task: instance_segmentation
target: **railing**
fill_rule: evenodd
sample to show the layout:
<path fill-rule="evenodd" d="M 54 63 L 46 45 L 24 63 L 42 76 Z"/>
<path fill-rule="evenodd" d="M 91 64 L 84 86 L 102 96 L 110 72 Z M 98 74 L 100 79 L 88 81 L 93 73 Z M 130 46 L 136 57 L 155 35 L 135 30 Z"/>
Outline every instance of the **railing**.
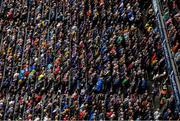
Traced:
<path fill-rule="evenodd" d="M 176 63 L 175 65 L 174 59 L 171 52 L 170 46 L 168 40 L 167 33 L 166 33 L 167 31 L 163 20 L 161 11 L 160 7 L 159 2 L 158 0 L 152 0 L 153 5 L 155 14 L 157 19 L 157 23 L 159 26 L 159 31 L 161 36 L 163 49 L 165 54 L 167 68 L 168 72 L 172 87 L 174 91 L 174 93 L 176 100 L 177 109 L 180 111 L 180 85 L 178 72 L 176 68 Z"/>
<path fill-rule="evenodd" d="M 165 29 L 166 31 L 169 39 L 168 43 L 169 43 L 173 59 L 174 63 L 175 63 L 175 67 L 177 71 L 178 76 L 180 75 L 180 71 L 179 69 L 180 65 L 177 64 L 175 60 L 175 54 L 177 54 L 172 51 L 173 46 L 173 42 L 175 42 L 175 34 L 177 34 L 173 31 L 171 30 L 174 28 L 172 28 L 174 23 L 172 22 L 168 22 L 173 20 L 172 19 L 170 16 L 171 12 L 170 12 L 171 10 L 169 9 L 174 9 L 175 11 L 175 13 L 172 13 L 172 15 L 176 13 L 178 12 L 176 11 L 179 11 L 175 3 L 175 6 L 173 8 L 169 8 L 168 3 L 169 5 L 169 1 L 165 1 L 165 2 L 161 0 L 158 0 L 159 5 L 160 9 L 162 12 L 163 20 L 165 24 L 164 23 Z M 166 23 L 170 23 L 169 25 Z"/>
<path fill-rule="evenodd" d="M 40 66 L 46 66 L 50 63 L 47 60 L 47 54 L 43 57 L 41 57 L 42 52 L 41 51 L 42 39 L 39 39 L 38 44 L 38 48 L 35 49 L 34 52 L 30 51 L 25 51 L 27 43 L 28 38 L 28 32 L 30 32 L 25 26 L 24 28 L 25 32 L 25 36 L 21 36 L 23 35 L 21 34 L 23 30 L 18 30 L 18 35 L 17 40 L 21 38 L 24 38 L 23 45 L 18 48 L 12 48 L 16 50 L 12 54 L 16 54 L 20 51 L 24 52 L 21 56 L 21 60 L 16 61 L 18 62 L 13 62 L 12 66 L 10 67 L 14 67 L 19 64 L 22 69 L 22 66 L 28 59 L 29 65 L 34 62 L 33 55 L 37 55 L 38 60 L 37 63 Z M 57 106 L 59 106 L 59 112 L 58 110 L 59 116 L 59 120 L 63 120 L 61 119 L 62 107 L 62 97 L 61 93 L 59 94 L 54 92 L 52 96 L 49 97 L 48 95 L 44 94 L 42 100 L 41 98 L 42 104 L 40 105 L 42 105 L 40 113 L 35 112 L 37 104 L 34 101 L 30 107 L 32 112 L 32 120 L 34 120 L 39 116 L 41 121 L 46 115 L 44 111 L 44 110 L 49 103 L 48 101 L 49 101 L 53 104 L 48 109 L 49 115 L 50 113 L 49 117 L 53 120 L 55 119 L 53 112 L 55 109 L 54 102 L 56 98 L 57 100 L 57 96 L 61 96 L 58 98 L 58 102 Z M 29 99 L 28 95 L 29 96 L 28 92 L 32 91 L 25 88 L 24 92 L 20 90 L 15 94 L 15 102 L 13 106 L 14 109 L 12 114 L 10 114 L 14 117 L 11 119 L 16 120 L 17 120 L 18 116 L 24 120 L 26 120 L 28 107 L 26 105 L 26 101 L 30 100 Z M 48 31 L 47 34 L 48 38 L 44 40 L 48 43 L 52 43 L 55 44 L 57 40 L 50 39 L 50 34 L 52 28 L 52 24 L 48 23 L 48 25 L 46 29 Z M 7 120 L 7 116 L 9 116 L 9 112 L 8 114 L 7 111 L 9 108 L 9 103 L 12 99 L 7 92 L 6 99 L 7 97 L 6 104 L 6 105 L 4 113 L 4 120 Z M 15 111 L 16 107 L 20 107 L 19 104 L 19 97 L 23 98 L 24 99 L 23 106 L 24 106 L 20 112 L 19 114 L 19 109 L 17 112 Z M 72 48 L 68 42 L 67 44 L 64 40 L 61 45 L 60 49 L 63 49 L 62 46 L 66 45 L 68 49 L 68 51 L 72 52 Z M 86 69 L 83 76 L 85 76 L 85 86 L 87 89 L 88 82 L 87 69 Z M 71 81 L 73 76 L 71 71 L 71 75 L 70 78 L 71 78 L 68 83 L 69 89 L 75 83 Z M 36 80 L 33 84 L 33 89 L 37 87 L 41 82 Z M 68 100 L 67 103 L 68 106 L 71 106 L 71 97 L 67 96 L 65 100 Z M 30 7 L 28 7 L 28 12 L 27 23 L 29 23 L 30 19 Z M 52 80 L 50 88 L 54 88 L 56 83 Z M 48 20 L 50 20 L 47 22 L 52 22 L 50 16 L 51 18 L 51 12 L 49 12 Z M 173 80 L 174 75 L 173 71 L 170 71 L 170 75 Z M 65 70 L 66 67 L 67 69 L 67 64 L 64 62 L 61 64 L 66 66 L 61 70 Z M 13 75 L 17 72 L 14 72 L 15 68 L 12 68 L 11 75 Z M 62 76 L 68 72 L 63 72 L 63 74 L 61 73 L 60 81 L 62 81 Z M 105 94 L 104 102 L 106 103 L 108 94 Z M 4 71 L 3 78 L 6 73 L 7 69 L 8 68 L 4 67 Z M 30 79 L 27 79 L 25 83 L 29 85 Z M 81 40 L 79 39 L 80 35 L 78 30 L 77 38 L 79 38 L 76 40 Z M 72 54 L 68 54 L 68 56 L 72 61 Z M 77 80 L 77 89 L 79 89 L 79 80 Z M 99 95 L 96 95 L 95 101 L 98 101 Z M 71 44 L 72 47 L 74 45 L 77 44 L 72 42 L 72 38 L 70 38 L 72 43 Z M 86 48 L 85 49 L 85 57 L 88 54 Z M 47 80 L 43 80 L 44 87 L 45 89 L 45 84 Z M 79 100 L 81 96 L 78 96 L 78 100 L 79 105 L 81 105 Z M 55 33 L 58 37 L 60 33 L 54 32 L 53 32 L 53 34 Z M 87 65 L 88 58 L 85 58 L 85 62 Z M 8 41 L 8 48 L 12 46 Z M 31 41 L 30 45 L 34 47 L 31 48 L 35 48 Z M 103 35 L 104 29 L 102 32 L 101 38 L 102 38 L 104 34 Z M 45 67 L 45 71 L 47 72 L 49 70 Z M 64 8 L 63 11 L 66 8 L 62 5 L 60 6 Z M 33 36 L 34 34 L 36 29 L 33 30 Z M 111 82 L 111 89 L 112 91 L 112 86 L 113 84 Z M 104 113 L 105 115 L 106 111 L 106 108 L 104 107 L 105 108 Z M 54 72 L 55 68 L 53 65 L 53 70 Z M 61 84 L 60 90 L 62 90 L 62 86 Z M 53 47 L 53 50 L 56 50 L 56 48 Z M 77 69 L 75 68 L 71 68 L 75 70 Z M 56 13 L 56 19 L 57 17 L 57 12 Z M 7 62 L 7 59 L 8 55 L 7 55 L 6 60 Z M 3 84 L 3 81 L 0 83 Z M 42 11 L 42 15 L 43 17 L 43 13 Z M 85 38 L 81 39 L 85 40 Z M 103 42 L 101 42 L 102 46 Z M 29 57 L 27 56 L 29 53 Z M 170 64 L 168 63 L 168 65 L 172 65 Z M 169 67 L 167 68 L 171 68 L 173 67 Z M 51 5 L 48 6 L 52 7 Z M 36 22 L 35 19 L 34 22 Z M 165 43 L 164 46 L 166 46 Z M 50 5 L 50 0 L 49 3 Z M 60 80 L 55 80 L 58 81 Z"/>

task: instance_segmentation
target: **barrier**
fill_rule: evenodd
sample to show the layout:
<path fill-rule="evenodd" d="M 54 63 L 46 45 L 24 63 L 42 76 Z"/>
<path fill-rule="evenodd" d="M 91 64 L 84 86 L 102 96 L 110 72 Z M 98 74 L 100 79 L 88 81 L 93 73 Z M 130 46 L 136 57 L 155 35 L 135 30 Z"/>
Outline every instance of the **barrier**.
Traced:
<path fill-rule="evenodd" d="M 152 0 L 152 2 L 156 18 L 157 18 L 157 23 L 159 28 L 160 36 L 161 34 L 162 44 L 163 48 L 166 61 L 167 69 L 169 76 L 169 80 L 170 78 L 171 85 L 173 89 L 175 98 L 176 98 L 176 106 L 178 111 L 180 111 L 180 89 L 179 78 L 177 74 L 177 70 L 176 70 L 174 61 L 172 57 L 172 55 L 168 41 L 167 34 L 166 35 L 166 30 L 164 22 L 162 18 L 162 16 L 158 0 Z"/>

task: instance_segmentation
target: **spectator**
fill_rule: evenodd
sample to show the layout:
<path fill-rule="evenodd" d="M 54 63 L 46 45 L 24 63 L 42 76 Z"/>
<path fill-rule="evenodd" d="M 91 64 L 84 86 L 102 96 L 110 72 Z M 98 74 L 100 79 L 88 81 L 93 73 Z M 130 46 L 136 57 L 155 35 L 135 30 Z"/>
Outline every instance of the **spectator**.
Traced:
<path fill-rule="evenodd" d="M 1 4 L 0 19 L 0 66 L 1 91 L 0 94 L 0 119 L 5 120 L 119 120 L 157 120 L 161 117 L 166 120 L 171 119 L 175 120 L 179 118 L 173 109 L 174 100 L 170 91 L 170 81 L 167 74 L 165 61 L 160 38 L 156 24 L 154 15 L 150 1 L 137 0 L 137 1 L 112 0 L 108 1 L 102 0 L 86 0 L 84 1 L 70 0 L 59 1 L 55 0 L 30 0 L 26 1 L 16 0 L 3 0 Z M 160 96 L 158 102 L 165 100 L 161 107 L 162 113 L 154 109 L 155 105 L 150 92 L 153 86 L 155 87 L 153 98 Z"/>

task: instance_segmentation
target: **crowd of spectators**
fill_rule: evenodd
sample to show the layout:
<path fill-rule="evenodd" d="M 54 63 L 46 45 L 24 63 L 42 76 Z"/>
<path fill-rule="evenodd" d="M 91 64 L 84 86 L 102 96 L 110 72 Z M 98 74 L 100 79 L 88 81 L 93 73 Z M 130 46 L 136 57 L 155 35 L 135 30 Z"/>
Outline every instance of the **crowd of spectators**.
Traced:
<path fill-rule="evenodd" d="M 179 25 L 180 21 L 180 1 L 178 0 L 160 0 L 161 10 L 162 8 L 163 13 L 162 13 L 165 24 L 167 29 L 167 33 L 169 41 L 169 42 L 172 52 L 173 55 L 177 66 L 177 69 L 180 73 L 180 23 Z"/>
<path fill-rule="evenodd" d="M 176 120 L 180 119 L 180 114 L 176 109 L 175 100 L 166 69 L 165 60 L 160 37 L 156 23 L 156 19 L 152 7 L 151 1 L 139 0 L 0 0 L 0 91 L 0 120 L 33 120 L 37 121 L 42 120 L 46 121 L 55 120 L 146 120 Z"/>

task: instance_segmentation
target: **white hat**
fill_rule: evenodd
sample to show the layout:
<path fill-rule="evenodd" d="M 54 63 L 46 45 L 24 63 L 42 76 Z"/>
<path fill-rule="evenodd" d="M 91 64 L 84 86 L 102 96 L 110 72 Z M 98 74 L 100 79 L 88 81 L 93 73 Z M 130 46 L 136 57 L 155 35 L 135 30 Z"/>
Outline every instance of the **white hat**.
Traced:
<path fill-rule="evenodd" d="M 35 58 L 35 62 L 39 61 L 38 60 L 38 58 Z"/>

